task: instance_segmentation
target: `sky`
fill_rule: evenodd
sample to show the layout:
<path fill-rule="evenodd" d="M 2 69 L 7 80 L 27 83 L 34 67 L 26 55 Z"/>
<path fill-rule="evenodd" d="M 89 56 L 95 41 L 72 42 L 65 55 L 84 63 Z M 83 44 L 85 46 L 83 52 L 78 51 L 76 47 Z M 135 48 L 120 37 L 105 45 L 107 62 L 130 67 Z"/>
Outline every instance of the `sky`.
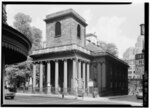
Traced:
<path fill-rule="evenodd" d="M 83 17 L 88 25 L 86 28 L 86 34 L 89 33 L 95 33 L 97 36 L 99 40 L 104 41 L 108 43 L 113 43 L 117 46 L 118 50 L 118 54 L 119 58 L 123 58 L 123 53 L 125 52 L 127 48 L 132 47 L 134 47 L 137 40 L 137 38 L 140 34 L 140 24 L 144 23 L 144 3 L 140 2 L 141 3 L 134 3 L 127 5 L 65 5 L 61 4 L 57 5 L 51 4 L 50 6 L 49 4 L 45 5 L 8 5 L 6 6 L 7 16 L 7 23 L 11 26 L 13 26 L 14 18 L 15 15 L 20 12 L 30 16 L 32 20 L 31 26 L 34 26 L 42 30 L 42 39 L 44 42 L 46 35 L 46 25 L 44 21 L 47 15 L 55 12 L 60 11 L 71 8 L 74 10 Z"/>

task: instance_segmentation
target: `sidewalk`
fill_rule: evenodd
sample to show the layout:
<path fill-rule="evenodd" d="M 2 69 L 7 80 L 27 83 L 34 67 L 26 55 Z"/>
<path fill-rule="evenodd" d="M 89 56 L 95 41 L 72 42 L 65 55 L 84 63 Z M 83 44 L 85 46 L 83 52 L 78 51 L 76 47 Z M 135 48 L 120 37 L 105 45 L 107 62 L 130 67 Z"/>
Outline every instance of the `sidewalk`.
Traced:
<path fill-rule="evenodd" d="M 75 96 L 71 95 L 66 95 L 65 94 L 64 99 L 73 99 L 85 101 L 99 101 L 108 102 L 112 102 L 118 104 L 129 104 L 133 106 L 142 106 L 142 103 L 134 102 L 124 101 L 114 100 L 110 100 L 115 98 L 124 97 L 122 96 L 116 96 L 102 97 L 94 97 L 96 98 L 90 97 L 78 97 L 76 98 Z M 49 97 L 62 98 L 62 95 L 58 95 L 60 96 L 53 94 L 38 94 L 24 93 L 16 93 L 17 96 L 36 96 Z M 123 95 L 126 96 L 128 95 Z"/>
<path fill-rule="evenodd" d="M 36 96 L 49 97 L 53 97 L 62 98 L 62 97 L 61 93 L 60 95 L 52 94 L 40 94 L 26 93 L 16 93 L 16 95 L 23 96 Z M 76 96 L 66 95 L 65 94 L 65 98 L 74 99 L 75 97 Z"/>
<path fill-rule="evenodd" d="M 106 98 L 113 99 L 117 98 L 128 97 L 130 95 L 119 95 L 117 96 L 106 96 Z"/>
<path fill-rule="evenodd" d="M 100 100 L 107 101 L 108 99 L 109 98 L 101 97 L 94 97 L 96 98 L 90 97 L 85 96 L 87 97 L 76 97 L 73 95 L 64 95 L 64 98 L 67 99 L 75 99 L 79 100 L 92 101 L 102 101 Z M 16 93 L 16 95 L 23 96 L 36 96 L 49 97 L 53 97 L 62 98 L 62 97 L 61 93 L 60 95 L 52 94 L 39 94 L 25 93 Z"/>

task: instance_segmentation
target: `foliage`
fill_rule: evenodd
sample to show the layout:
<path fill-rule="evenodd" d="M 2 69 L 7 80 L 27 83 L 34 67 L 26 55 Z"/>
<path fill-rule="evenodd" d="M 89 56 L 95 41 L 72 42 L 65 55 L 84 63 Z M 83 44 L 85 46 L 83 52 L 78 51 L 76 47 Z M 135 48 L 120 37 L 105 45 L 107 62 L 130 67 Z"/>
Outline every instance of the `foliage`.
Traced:
<path fill-rule="evenodd" d="M 15 20 L 13 24 L 16 29 L 26 36 L 32 39 L 32 46 L 31 50 L 33 50 L 41 48 L 41 44 L 40 46 L 42 35 L 42 31 L 39 29 L 35 27 L 31 27 L 31 25 L 30 25 L 32 21 L 31 17 L 28 15 L 26 15 L 22 13 L 17 13 L 19 14 L 16 14 L 14 18 L 15 18 Z"/>
<path fill-rule="evenodd" d="M 126 60 L 135 59 L 135 53 L 136 55 L 135 50 L 135 48 L 134 47 L 131 47 L 127 48 L 125 52 L 123 54 L 123 59 Z"/>
<path fill-rule="evenodd" d="M 118 49 L 114 43 L 107 43 L 103 41 L 98 41 L 98 45 L 102 47 L 105 51 L 110 53 L 111 54 L 115 56 L 118 56 Z"/>
<path fill-rule="evenodd" d="M 19 14 L 16 14 L 14 18 L 15 18 L 15 20 L 13 24 L 15 28 L 23 34 L 28 37 L 31 37 L 32 40 L 34 38 L 32 38 L 31 34 L 32 36 L 31 28 L 30 24 L 32 20 L 31 17 L 22 13 L 17 13 Z"/>
<path fill-rule="evenodd" d="M 10 85 L 14 85 L 18 87 L 22 86 L 20 85 L 25 85 L 25 83 L 29 81 L 29 79 L 32 75 L 32 64 L 31 60 L 28 59 L 27 61 L 23 62 L 18 64 L 12 65 L 7 66 L 5 70 L 6 70 L 6 76 L 8 76 L 8 78 Z"/>
<path fill-rule="evenodd" d="M 42 31 L 39 29 L 35 27 L 32 27 L 32 35 L 33 43 L 32 50 L 38 49 L 41 48 L 41 43 L 40 45 L 41 41 Z"/>
<path fill-rule="evenodd" d="M 13 24 L 16 29 L 26 36 L 30 38 L 32 42 L 32 46 L 31 51 L 37 49 L 41 48 L 41 44 L 42 32 L 41 30 L 35 27 L 31 27 L 32 18 L 28 15 L 26 15 L 23 13 L 20 13 L 16 14 L 14 18 L 15 20 Z M 29 56 L 27 60 L 27 61 L 13 65 L 10 65 L 6 67 L 6 76 L 7 76 L 9 81 L 11 85 L 15 85 L 15 86 L 19 87 L 23 85 L 25 86 L 26 82 L 29 82 L 30 77 L 32 77 L 32 60 Z M 30 51 L 29 53 L 31 53 Z"/>
<path fill-rule="evenodd" d="M 118 50 L 115 44 L 113 43 L 109 43 L 108 42 L 106 51 L 116 56 L 118 56 Z"/>

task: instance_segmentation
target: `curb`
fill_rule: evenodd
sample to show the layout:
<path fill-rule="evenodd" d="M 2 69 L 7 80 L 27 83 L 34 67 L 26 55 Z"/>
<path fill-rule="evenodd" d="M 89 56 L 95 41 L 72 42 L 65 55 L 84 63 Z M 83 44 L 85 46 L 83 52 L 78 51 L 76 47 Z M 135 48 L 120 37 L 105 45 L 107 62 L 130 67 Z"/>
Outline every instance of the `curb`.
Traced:
<path fill-rule="evenodd" d="M 125 97 L 130 96 L 128 95 L 121 95 L 123 96 L 118 96 L 108 97 L 106 98 L 112 99 Z"/>

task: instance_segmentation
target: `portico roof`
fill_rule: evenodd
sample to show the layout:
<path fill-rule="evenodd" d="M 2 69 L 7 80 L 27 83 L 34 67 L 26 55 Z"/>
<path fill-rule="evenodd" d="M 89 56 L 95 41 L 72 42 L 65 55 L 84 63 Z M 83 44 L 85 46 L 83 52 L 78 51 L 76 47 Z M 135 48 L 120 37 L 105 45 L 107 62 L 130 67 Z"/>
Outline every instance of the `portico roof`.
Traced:
<path fill-rule="evenodd" d="M 82 47 L 75 44 L 68 44 L 68 45 L 53 47 L 49 47 L 45 48 L 32 51 L 31 57 L 32 56 L 41 55 L 44 54 L 49 53 L 53 53 L 56 52 L 54 53 L 58 52 L 56 53 L 60 52 L 64 52 L 73 50 L 77 50 L 88 55 L 92 54 L 91 53 L 88 49 Z"/>

